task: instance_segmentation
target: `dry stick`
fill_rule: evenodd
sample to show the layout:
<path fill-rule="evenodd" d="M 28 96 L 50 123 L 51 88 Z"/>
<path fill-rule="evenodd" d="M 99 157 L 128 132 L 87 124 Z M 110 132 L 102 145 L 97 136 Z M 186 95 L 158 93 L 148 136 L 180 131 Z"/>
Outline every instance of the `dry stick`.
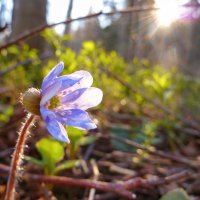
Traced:
<path fill-rule="evenodd" d="M 149 153 L 149 154 L 156 155 L 162 158 L 166 158 L 176 162 L 182 163 L 188 166 L 189 166 L 194 169 L 199 169 L 200 165 L 192 161 L 187 159 L 180 156 L 177 156 L 163 152 L 163 151 L 151 149 L 152 148 L 147 148 L 144 146 L 128 139 L 124 139 L 114 135 L 111 136 L 111 137 L 121 142 L 134 147 L 145 151 Z"/>
<path fill-rule="evenodd" d="M 108 12 L 102 12 L 102 11 L 97 13 L 91 14 L 73 19 L 69 19 L 61 22 L 50 24 L 51 25 L 46 24 L 39 26 L 35 28 L 30 31 L 28 31 L 18 37 L 15 38 L 9 42 L 6 43 L 1 46 L 0 47 L 0 51 L 7 48 L 12 45 L 14 44 L 18 44 L 18 43 L 35 35 L 38 34 L 47 28 L 51 28 L 58 25 L 63 24 L 67 24 L 71 23 L 75 21 L 83 20 L 100 16 L 101 15 L 106 15 L 108 16 L 118 14 L 127 14 L 133 12 L 138 12 L 155 11 L 160 9 L 158 7 L 154 7 L 147 5 L 145 6 L 136 6 L 128 8 L 123 10 L 119 10 Z M 187 5 L 183 5 L 179 7 L 192 7 L 197 5 L 189 4 Z"/>
<path fill-rule="evenodd" d="M 140 7 L 142 6 L 134 6 L 136 7 L 129 8 L 122 10 L 118 11 L 106 12 L 102 12 L 102 11 L 97 13 L 91 14 L 73 19 L 69 19 L 61 22 L 50 24 L 45 24 L 37 27 L 29 31 L 28 31 L 21 35 L 6 43 L 1 46 L 0 47 L 0 51 L 9 47 L 12 45 L 17 44 L 22 41 L 31 37 L 37 34 L 48 28 L 51 28 L 58 25 L 63 24 L 68 24 L 73 22 L 87 19 L 97 17 L 101 15 L 110 15 L 121 14 L 125 14 L 133 12 L 147 11 L 156 10 L 159 8 L 147 6 Z"/>
<path fill-rule="evenodd" d="M 13 156 L 10 170 L 9 177 L 7 185 L 7 189 L 6 193 L 5 200 L 11 200 L 15 199 L 15 184 L 18 177 L 18 172 L 20 168 L 20 163 L 23 156 L 24 149 L 27 137 L 29 133 L 29 130 L 33 123 L 34 119 L 34 115 L 28 114 L 26 120 L 19 133 L 19 135 L 15 150 Z"/>
<path fill-rule="evenodd" d="M 92 159 L 91 162 L 92 167 L 94 176 L 93 179 L 93 180 L 97 181 L 99 176 L 99 170 L 97 165 L 94 159 Z M 96 191 L 94 188 L 92 188 L 89 193 L 89 195 L 88 200 L 94 200 L 95 199 L 95 195 Z"/>
<path fill-rule="evenodd" d="M 75 179 L 67 177 L 50 176 L 36 175 L 28 175 L 26 178 L 27 181 L 41 182 L 54 184 L 72 186 L 76 186 L 86 188 L 94 188 L 97 190 L 99 190 L 107 192 L 111 192 L 126 198 L 131 199 L 136 199 L 136 195 L 128 190 L 134 190 L 142 188 L 150 188 L 170 183 L 171 182 L 179 180 L 183 180 L 191 177 L 191 174 L 187 171 L 183 171 L 178 173 L 177 173 L 167 177 L 159 179 L 144 179 L 139 177 L 131 179 L 127 181 L 112 183 L 97 181 L 88 180 L 82 179 Z"/>
<path fill-rule="evenodd" d="M 149 188 L 157 186 L 164 185 L 168 184 L 174 181 L 181 180 L 183 180 L 191 177 L 192 176 L 189 171 L 186 170 L 163 178 L 151 179 L 143 179 L 139 177 L 126 181 L 123 183 L 125 188 L 129 190 L 135 189 L 143 187 L 144 188 Z"/>
<path fill-rule="evenodd" d="M 132 92 L 141 94 L 144 99 L 152 104 L 169 115 L 174 116 L 174 113 L 170 110 L 162 105 L 160 102 L 152 100 L 152 99 L 148 97 L 145 93 L 140 90 L 139 90 L 136 88 L 134 88 L 129 84 L 123 80 L 119 77 L 114 74 L 109 70 L 105 68 L 101 67 L 100 66 L 100 70 L 107 74 L 107 75 L 111 77 L 117 81 L 122 85 L 131 90 Z M 200 136 L 200 128 L 198 123 L 193 121 L 190 121 L 186 120 L 180 116 L 176 115 L 175 118 L 179 120 L 184 123 L 184 124 L 189 125 L 193 128 L 197 129 L 198 131 L 199 132 L 194 132 L 190 131 L 189 134 L 193 135 L 193 132 L 195 136 Z M 186 132 L 185 128 L 184 131 Z M 181 130 L 183 130 L 182 128 Z"/>
<path fill-rule="evenodd" d="M 95 181 L 82 179 L 77 179 L 66 177 L 51 176 L 37 175 L 30 174 L 25 177 L 25 179 L 28 183 L 29 181 L 36 182 L 41 182 L 59 185 L 63 185 L 80 187 L 85 188 L 95 188 L 96 190 L 100 190 L 106 192 L 111 192 L 126 198 L 131 199 L 136 199 L 136 195 L 131 192 L 128 190 L 133 190 L 141 188 L 149 188 L 153 187 L 158 186 L 182 179 L 185 179 L 191 177 L 191 174 L 187 171 L 183 171 L 176 174 L 166 177 L 162 179 L 144 179 L 139 177 L 131 179 L 127 181 L 115 183 L 111 183 L 99 181 Z"/>
<path fill-rule="evenodd" d="M 111 192 L 123 197 L 125 197 L 128 199 L 135 199 L 135 195 L 131 192 L 126 189 L 124 189 L 123 184 L 113 183 L 104 182 L 100 181 L 89 180 L 83 179 L 76 179 L 67 177 L 51 176 L 40 175 L 32 174 L 24 174 L 23 179 L 24 180 L 27 182 L 38 182 L 50 184 L 61 185 L 73 186 L 77 187 L 88 188 L 94 188 L 94 189 L 106 192 Z M 10 167 L 6 165 L 2 164 L 0 164 L 0 172 L 6 173 L 10 173 L 9 172 Z"/>
<path fill-rule="evenodd" d="M 97 13 L 89 15 L 86 16 L 73 19 L 67 20 L 60 22 L 48 25 L 48 24 L 41 25 L 29 31 L 27 31 L 23 34 L 15 38 L 9 42 L 6 43 L 1 46 L 0 47 L 0 51 L 9 47 L 12 45 L 17 44 L 22 41 L 24 41 L 24 40 L 34 36 L 38 34 L 44 30 L 48 28 L 49 28 L 62 24 L 66 23 L 64 24 L 67 24 L 75 21 L 84 20 L 82 19 L 87 19 L 99 16 L 102 12 L 98 12 L 100 13 Z"/>
<path fill-rule="evenodd" d="M 112 172 L 117 173 L 122 175 L 131 176 L 132 176 L 132 177 L 136 175 L 135 171 L 133 171 L 133 170 L 118 166 L 118 165 L 112 163 L 114 162 L 106 161 L 99 161 L 98 164 L 102 166 L 109 167 L 109 171 Z"/>
<path fill-rule="evenodd" d="M 32 174 L 28 174 L 23 178 L 28 182 L 40 182 L 58 185 L 63 185 L 79 187 L 84 188 L 94 188 L 97 190 L 103 191 L 106 192 L 111 192 L 123 197 L 125 197 L 128 199 L 135 199 L 135 195 L 131 192 L 124 188 L 123 184 L 117 183 L 111 183 L 100 181 L 91 180 L 85 179 L 78 179 L 66 177 L 54 176 L 49 176 Z"/>
<path fill-rule="evenodd" d="M 78 179 L 66 177 L 54 176 L 50 176 L 31 174 L 24 174 L 23 179 L 24 180 L 28 182 L 47 183 L 57 185 L 62 185 L 79 187 L 86 188 L 94 188 L 101 191 L 107 192 L 111 192 L 123 197 L 125 197 L 129 199 L 136 199 L 135 195 L 131 192 L 128 190 L 133 190 L 143 188 L 151 188 L 157 186 L 168 184 L 171 182 L 178 181 L 176 180 L 182 181 L 189 178 L 192 178 L 192 174 L 191 174 L 186 170 L 163 178 L 153 179 L 145 179 L 138 177 L 131 179 L 130 180 L 121 182 L 113 183 L 83 179 Z M 1 164 L 0 165 L 0 172 L 8 173 L 9 171 L 9 167 L 5 165 Z"/>

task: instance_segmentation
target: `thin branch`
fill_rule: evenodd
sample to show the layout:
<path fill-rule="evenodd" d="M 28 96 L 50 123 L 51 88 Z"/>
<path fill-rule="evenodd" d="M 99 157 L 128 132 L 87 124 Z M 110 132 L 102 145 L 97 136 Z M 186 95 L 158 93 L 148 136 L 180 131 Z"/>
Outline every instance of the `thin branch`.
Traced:
<path fill-rule="evenodd" d="M 93 179 L 95 181 L 97 181 L 100 173 L 99 174 L 99 170 L 95 160 L 93 159 L 92 158 L 91 163 L 94 176 Z M 95 198 L 96 189 L 92 188 L 91 187 L 89 194 L 88 200 L 94 200 Z"/>
<path fill-rule="evenodd" d="M 57 26 L 61 24 L 68 24 L 73 22 L 76 21 L 84 20 L 100 16 L 100 15 L 104 15 L 109 16 L 119 14 L 126 14 L 134 12 L 146 12 L 159 10 L 160 8 L 158 7 L 146 5 L 147 6 L 136 6 L 132 7 L 122 10 L 117 10 L 109 12 L 105 12 L 101 11 L 97 13 L 91 14 L 85 16 L 72 19 L 68 19 L 64 21 L 56 23 L 50 24 L 45 24 L 37 27 L 31 30 L 26 32 L 18 37 L 15 38 L 9 42 L 6 43 L 1 46 L 0 47 L 0 51 L 7 48 L 12 45 L 14 44 L 18 44 L 18 43 L 35 35 L 38 34 L 47 28 L 51 28 L 55 26 Z M 199 5 L 193 4 L 190 4 L 186 5 L 182 5 L 179 7 L 199 7 Z"/>
<path fill-rule="evenodd" d="M 136 199 L 136 195 L 128 190 L 133 190 L 141 188 L 151 188 L 157 186 L 164 185 L 181 179 L 183 180 L 190 177 L 191 176 L 189 172 L 188 171 L 184 171 L 170 176 L 163 179 L 144 179 L 139 177 L 123 182 L 111 183 L 99 181 L 95 181 L 84 179 L 77 179 L 66 177 L 50 176 L 36 175 L 30 174 L 26 176 L 26 181 L 41 182 L 53 184 L 58 185 L 63 185 L 79 187 L 86 188 L 94 188 L 101 191 L 107 192 L 111 192 L 123 197 L 125 197 L 128 199 Z"/>
<path fill-rule="evenodd" d="M 25 145 L 26 140 L 29 133 L 29 130 L 32 125 L 34 118 L 34 116 L 30 114 L 27 117 L 26 121 L 22 127 L 20 132 L 19 133 L 19 137 L 16 146 L 13 156 L 8 180 L 6 193 L 5 200 L 11 200 L 15 199 L 15 184 L 17 180 L 18 176 L 18 173 L 20 169 L 20 163 L 22 159 Z"/>
<path fill-rule="evenodd" d="M 144 179 L 139 177 L 134 178 L 127 181 L 122 181 L 113 183 L 109 182 L 97 181 L 86 179 L 78 179 L 66 177 L 56 176 L 49 176 L 33 174 L 24 174 L 23 179 L 27 182 L 47 183 L 50 184 L 66 186 L 71 186 L 85 188 L 94 188 L 94 189 L 106 192 L 111 192 L 125 198 L 130 199 L 137 199 L 134 193 L 131 192 L 131 191 L 144 188 L 151 189 L 151 188 L 159 186 L 168 184 L 172 182 L 183 181 L 187 179 L 192 177 L 192 173 L 191 175 L 188 171 L 183 171 L 163 178 Z M 8 171 L 9 167 L 2 164 L 0 164 L 0 171 L 4 171 L 6 173 L 10 172 Z"/>
<path fill-rule="evenodd" d="M 192 176 L 191 175 L 188 171 L 184 171 L 177 173 L 163 178 L 149 179 L 143 179 L 139 177 L 126 181 L 123 183 L 125 188 L 129 190 L 140 188 L 151 188 L 156 186 L 165 185 L 178 180 L 183 180 L 188 178 Z"/>
<path fill-rule="evenodd" d="M 173 161 L 184 164 L 191 167 L 191 168 L 195 169 L 199 169 L 200 165 L 195 162 L 185 158 L 179 155 L 176 156 L 176 155 L 169 154 L 159 150 L 151 149 L 153 148 L 148 148 L 131 140 L 118 137 L 119 136 L 112 135 L 111 137 L 121 142 L 131 146 L 145 151 L 149 153 L 150 154 L 158 156 L 162 158 L 165 158 L 170 160 Z"/>
<path fill-rule="evenodd" d="M 94 188 L 94 189 L 106 192 L 111 192 L 123 197 L 125 197 L 128 199 L 135 199 L 135 195 L 131 192 L 129 190 L 125 189 L 122 183 L 112 183 L 100 181 L 91 180 L 87 179 L 76 179 L 67 177 L 55 176 L 49 176 L 32 174 L 28 174 L 24 177 L 27 182 L 41 182 L 50 184 L 61 185 L 71 186 L 85 188 Z"/>
<path fill-rule="evenodd" d="M 85 16 L 72 19 L 68 19 L 64 21 L 56 23 L 50 24 L 45 24 L 37 27 L 29 31 L 27 31 L 23 34 L 4 44 L 0 46 L 0 51 L 9 47 L 12 45 L 17 44 L 24 40 L 34 36 L 38 34 L 44 30 L 48 28 L 51 28 L 57 26 L 61 24 L 68 24 L 73 22 L 78 21 L 84 20 L 100 16 L 101 15 L 106 15 L 108 16 L 118 14 L 125 14 L 133 12 L 148 11 L 157 10 L 158 8 L 146 6 L 143 7 L 139 6 L 135 7 L 129 8 L 122 10 L 118 11 L 106 12 L 102 12 L 102 11 L 92 14 L 87 15 Z"/>
<path fill-rule="evenodd" d="M 108 161 L 100 161 L 97 163 L 101 166 L 109 167 L 109 170 L 112 174 L 112 172 L 128 176 L 132 176 L 132 177 L 136 175 L 135 171 L 133 171 L 133 170 L 122 167 L 121 167 L 117 165 L 112 162 Z"/>
<path fill-rule="evenodd" d="M 49 24 L 45 24 L 37 27 L 29 31 L 27 31 L 23 34 L 6 43 L 1 46 L 0 47 L 0 51 L 9 47 L 12 45 L 17 44 L 24 40 L 34 36 L 38 34 L 44 30 L 48 28 L 51 28 L 58 25 L 62 24 L 66 24 L 76 21 L 87 19 L 99 16 L 103 12 L 98 12 L 100 13 L 97 13 L 89 15 L 86 16 L 73 19 L 71 19 L 56 23 L 48 25 Z"/>

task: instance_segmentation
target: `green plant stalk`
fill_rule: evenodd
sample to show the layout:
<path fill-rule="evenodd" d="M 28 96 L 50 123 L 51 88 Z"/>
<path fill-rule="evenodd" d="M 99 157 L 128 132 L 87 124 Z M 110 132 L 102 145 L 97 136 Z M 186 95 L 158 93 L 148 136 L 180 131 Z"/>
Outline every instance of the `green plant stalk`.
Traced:
<path fill-rule="evenodd" d="M 78 143 L 77 145 L 75 144 L 70 144 L 69 147 L 70 145 L 69 151 L 70 149 L 70 156 L 69 154 L 70 160 L 74 160 L 76 158 L 78 147 Z"/>
<path fill-rule="evenodd" d="M 19 135 L 16 146 L 13 156 L 10 170 L 9 177 L 7 185 L 6 195 L 5 196 L 5 200 L 14 200 L 15 198 L 15 186 L 18 176 L 18 172 L 20 169 L 20 164 L 23 157 L 24 149 L 27 138 L 27 137 L 29 134 L 29 130 L 33 124 L 35 116 L 31 114 L 28 114 L 25 122 L 22 126 L 21 131 L 20 129 Z"/>

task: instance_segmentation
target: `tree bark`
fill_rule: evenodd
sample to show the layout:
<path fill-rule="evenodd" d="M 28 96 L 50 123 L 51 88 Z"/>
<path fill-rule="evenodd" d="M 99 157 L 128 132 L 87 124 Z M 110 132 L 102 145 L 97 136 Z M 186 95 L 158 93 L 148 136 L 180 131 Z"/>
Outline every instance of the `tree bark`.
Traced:
<path fill-rule="evenodd" d="M 33 0 L 35 1 L 29 0 L 14 0 L 14 5 L 12 17 L 12 22 L 11 27 L 12 25 L 12 31 L 10 39 L 16 38 L 25 32 L 35 28 L 35 27 L 46 24 L 46 10 L 47 0 Z M 35 48 L 41 50 L 39 51 L 43 51 L 45 46 L 45 42 L 43 38 L 40 36 L 36 36 L 26 41 L 31 46 L 31 48 Z"/>
<path fill-rule="evenodd" d="M 71 15 L 73 7 L 73 0 L 70 0 L 67 12 L 67 17 L 66 18 L 67 20 L 71 18 Z M 63 33 L 68 34 L 70 33 L 71 25 L 70 23 L 66 25 L 65 32 Z"/>

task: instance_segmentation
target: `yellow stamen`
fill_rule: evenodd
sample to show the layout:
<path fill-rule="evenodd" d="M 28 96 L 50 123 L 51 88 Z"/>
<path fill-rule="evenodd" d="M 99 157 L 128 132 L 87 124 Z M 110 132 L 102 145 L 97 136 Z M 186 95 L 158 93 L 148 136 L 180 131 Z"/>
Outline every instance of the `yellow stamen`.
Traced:
<path fill-rule="evenodd" d="M 54 96 L 50 101 L 50 106 L 49 104 L 48 109 L 52 110 L 53 109 L 58 107 L 59 105 L 60 107 L 60 101 L 58 96 Z"/>

